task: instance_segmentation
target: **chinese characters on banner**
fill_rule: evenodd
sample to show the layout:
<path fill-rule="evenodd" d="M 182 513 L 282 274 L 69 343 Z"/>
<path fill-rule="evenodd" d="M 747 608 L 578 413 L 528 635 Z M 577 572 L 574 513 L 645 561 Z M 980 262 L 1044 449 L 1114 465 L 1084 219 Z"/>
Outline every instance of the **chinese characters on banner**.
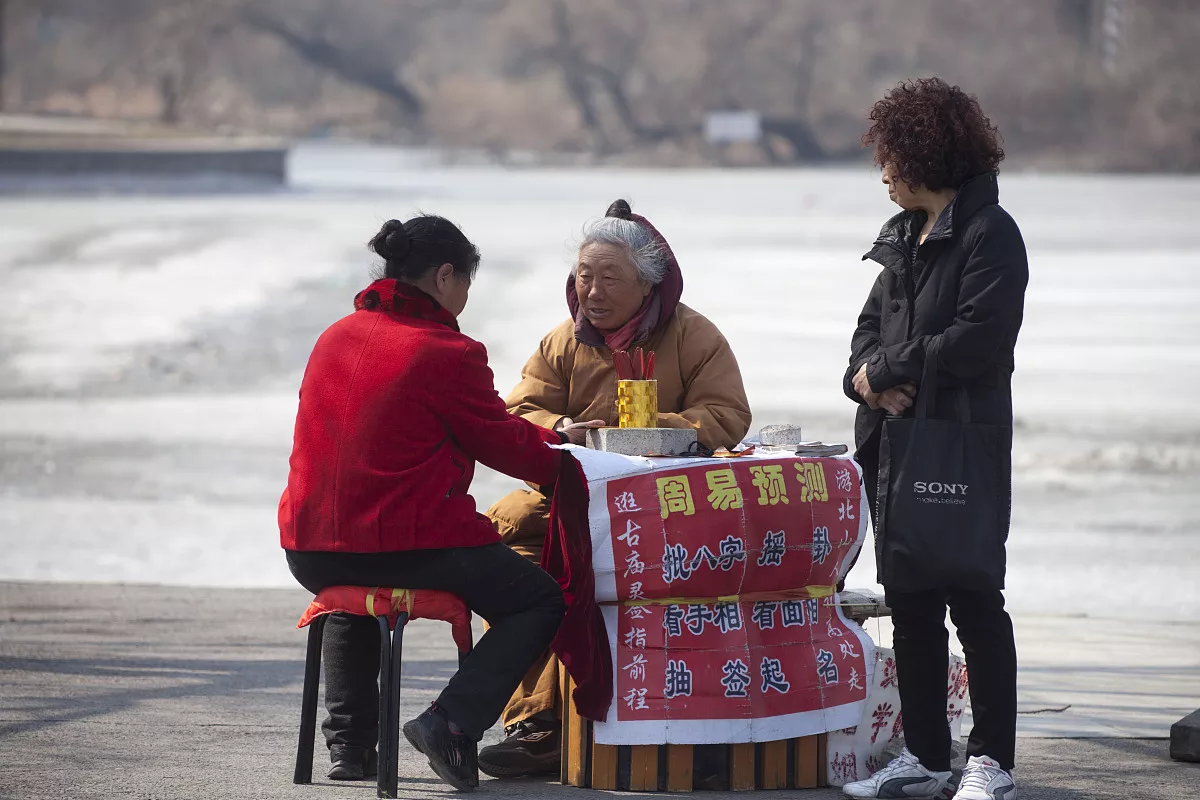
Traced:
<path fill-rule="evenodd" d="M 838 786 L 868 778 L 888 763 L 900 748 L 903 726 L 898 687 L 898 678 L 894 650 L 879 647 L 876 651 L 877 664 L 873 680 L 868 683 L 867 700 L 857 724 L 831 732 L 828 741 L 828 773 L 831 785 Z M 968 692 L 967 670 L 962 657 L 951 653 L 948 664 L 946 712 L 952 739 L 957 741 L 960 737 L 965 703 Z"/>
<path fill-rule="evenodd" d="M 759 458 L 648 463 L 644 470 L 590 482 L 593 509 L 591 517 L 598 600 L 607 604 L 604 613 L 615 662 L 616 691 L 608 722 L 596 724 L 596 742 L 610 744 L 759 741 L 808 735 L 856 724 L 876 662 L 870 638 L 841 615 L 831 591 L 863 542 L 865 499 L 857 466 L 847 458 Z M 610 580 L 601 580 L 605 565 L 610 565 Z"/>
<path fill-rule="evenodd" d="M 853 626 L 837 614 L 831 597 L 802 600 L 716 604 L 655 604 L 606 609 L 606 618 L 616 622 L 616 714 L 617 726 L 626 721 L 683 720 L 746 720 L 815 712 L 819 718 L 824 709 L 855 703 L 865 698 L 869 643 L 864 643 Z"/>
<path fill-rule="evenodd" d="M 616 597 L 598 597 L 602 601 L 649 600 L 676 597 L 707 598 L 835 585 L 848 556 L 859 549 L 865 525 L 859 470 L 848 458 L 813 459 L 789 458 L 706 461 L 696 466 L 652 471 L 606 481 L 609 529 L 592 534 L 610 537 L 616 569 Z"/>

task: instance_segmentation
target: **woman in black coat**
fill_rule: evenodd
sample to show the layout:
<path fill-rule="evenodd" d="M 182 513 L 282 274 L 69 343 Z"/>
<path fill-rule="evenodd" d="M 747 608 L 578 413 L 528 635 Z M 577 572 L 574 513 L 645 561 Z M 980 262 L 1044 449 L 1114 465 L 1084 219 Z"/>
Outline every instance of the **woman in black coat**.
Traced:
<path fill-rule="evenodd" d="M 1009 478 L 1012 422 L 1011 378 L 1028 274 L 1025 246 L 1015 221 L 998 205 L 997 172 L 1004 155 L 997 132 L 973 97 L 935 77 L 900 84 L 873 107 L 864 144 L 873 146 L 891 200 L 904 209 L 887 222 L 865 258 L 883 266 L 859 318 L 843 388 L 857 404 L 856 445 L 872 507 L 876 510 L 882 431 L 886 415 L 911 415 L 929 353 L 936 357 L 937 384 L 931 417 L 955 418 L 957 399 L 965 389 L 971 421 L 1007 427 L 1008 452 L 995 453 L 1002 476 Z M 1005 568 L 1002 545 L 996 558 L 974 565 L 970 575 L 946 577 L 894 572 L 893 565 L 880 563 L 880 573 L 894 621 L 894 642 L 907 747 L 900 757 L 869 779 L 844 787 L 850 797 L 939 797 L 950 775 L 951 744 L 946 716 L 947 634 L 944 622 L 948 604 L 966 655 L 975 725 L 968 743 L 969 761 L 956 800 L 1014 800 L 1013 770 L 1016 717 L 1016 659 L 1013 631 L 1002 593 Z M 953 536 L 953 532 L 933 531 L 931 537 Z"/>

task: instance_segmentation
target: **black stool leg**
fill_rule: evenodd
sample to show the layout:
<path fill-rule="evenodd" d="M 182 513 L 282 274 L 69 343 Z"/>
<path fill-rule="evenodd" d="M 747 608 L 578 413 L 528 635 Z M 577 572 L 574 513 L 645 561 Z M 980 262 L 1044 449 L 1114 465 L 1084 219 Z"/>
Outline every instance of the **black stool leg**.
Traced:
<path fill-rule="evenodd" d="M 378 769 L 377 774 L 377 797 L 382 798 L 386 796 L 387 776 L 394 768 L 389 764 L 390 738 L 387 721 L 390 716 L 391 693 L 389 689 L 392 668 L 391 649 L 391 631 L 386 617 L 378 617 L 381 638 L 380 655 L 378 731 L 377 748 Z"/>
<path fill-rule="evenodd" d="M 465 661 L 470 655 L 473 648 L 473 632 L 469 650 L 464 651 L 460 651 L 458 661 L 460 669 Z M 472 757 L 474 762 L 477 763 L 478 747 L 478 743 L 472 742 Z"/>
<path fill-rule="evenodd" d="M 327 615 L 321 614 L 309 626 L 300 729 L 293 782 L 297 784 L 311 784 L 312 777 L 318 696 L 320 680 L 323 631 Z"/>
<path fill-rule="evenodd" d="M 401 683 L 403 638 L 409 615 L 403 612 L 398 616 L 392 636 L 391 659 L 392 669 L 389 690 L 390 698 L 387 725 L 389 733 L 389 768 L 387 773 L 386 798 L 396 798 L 398 794 L 398 760 L 400 687 Z"/>

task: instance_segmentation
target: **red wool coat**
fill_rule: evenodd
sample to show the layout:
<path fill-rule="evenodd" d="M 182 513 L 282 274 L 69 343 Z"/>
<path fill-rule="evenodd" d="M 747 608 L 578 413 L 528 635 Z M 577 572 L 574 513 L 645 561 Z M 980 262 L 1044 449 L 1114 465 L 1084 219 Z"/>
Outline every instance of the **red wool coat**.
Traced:
<path fill-rule="evenodd" d="M 382 279 L 355 297 L 355 312 L 334 324 L 318 339 L 302 380 L 288 483 L 278 508 L 281 543 L 285 549 L 309 551 L 372 552 L 476 546 L 500 541 L 490 521 L 479 513 L 468 491 L 477 460 L 505 474 L 542 485 L 555 482 L 561 454 L 547 445 L 560 443 L 559 435 L 508 413 L 496 390 L 483 345 L 460 333 L 454 317 L 425 294 L 406 284 Z"/>

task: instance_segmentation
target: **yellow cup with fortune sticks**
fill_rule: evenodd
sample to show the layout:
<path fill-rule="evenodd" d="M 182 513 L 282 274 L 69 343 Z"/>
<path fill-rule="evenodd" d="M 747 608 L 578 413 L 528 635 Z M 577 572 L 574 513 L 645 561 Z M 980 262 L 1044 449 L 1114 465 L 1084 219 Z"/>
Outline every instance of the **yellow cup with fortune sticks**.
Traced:
<path fill-rule="evenodd" d="M 656 428 L 658 424 L 657 380 L 619 380 L 617 390 L 618 427 L 623 428 Z"/>

